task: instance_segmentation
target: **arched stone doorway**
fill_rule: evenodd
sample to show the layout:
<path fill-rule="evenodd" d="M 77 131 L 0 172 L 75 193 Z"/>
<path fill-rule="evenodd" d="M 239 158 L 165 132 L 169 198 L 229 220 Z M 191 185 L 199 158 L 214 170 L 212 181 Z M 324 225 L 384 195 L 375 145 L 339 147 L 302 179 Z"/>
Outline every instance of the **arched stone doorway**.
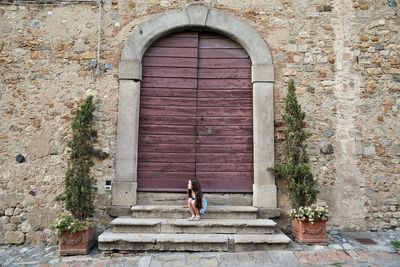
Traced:
<path fill-rule="evenodd" d="M 274 177 L 268 173 L 267 168 L 274 166 L 274 156 L 273 87 L 274 77 L 271 53 L 263 38 L 250 26 L 236 17 L 219 10 L 201 5 L 192 5 L 182 10 L 168 12 L 152 18 L 138 26 L 127 41 L 122 52 L 120 64 L 118 119 L 115 180 L 113 184 L 112 201 L 112 206 L 129 206 L 136 205 L 137 191 L 139 110 L 140 106 L 140 96 L 142 76 L 142 58 L 145 52 L 155 41 L 168 34 L 185 30 L 197 29 L 214 32 L 224 35 L 235 41 L 245 49 L 251 58 L 251 77 L 253 96 L 253 167 L 254 173 L 253 188 L 253 206 L 264 208 L 277 208 L 277 195 Z"/>

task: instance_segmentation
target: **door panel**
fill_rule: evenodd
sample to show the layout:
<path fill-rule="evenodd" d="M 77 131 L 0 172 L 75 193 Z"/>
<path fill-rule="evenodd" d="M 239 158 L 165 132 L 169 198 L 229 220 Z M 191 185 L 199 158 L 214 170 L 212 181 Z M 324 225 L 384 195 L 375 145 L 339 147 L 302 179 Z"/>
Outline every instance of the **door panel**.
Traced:
<path fill-rule="evenodd" d="M 200 181 L 204 192 L 252 192 L 253 176 L 253 150 L 251 62 L 246 52 L 240 45 L 225 37 L 213 33 L 182 32 L 158 40 L 147 50 L 142 60 L 143 70 L 143 78 L 141 88 L 139 140 L 138 157 L 138 191 L 150 191 L 181 192 L 186 190 L 187 179 L 197 177 Z"/>
<path fill-rule="evenodd" d="M 153 44 L 145 53 L 142 63 L 143 78 L 141 86 L 138 158 L 138 191 L 173 191 L 185 189 L 187 179 L 195 176 L 195 136 L 196 112 L 198 49 L 198 33 L 180 33 L 162 39 Z"/>
<path fill-rule="evenodd" d="M 251 143 L 252 143 L 252 86 L 250 77 L 251 73 L 250 69 L 251 63 L 245 50 L 232 41 L 219 35 L 209 33 L 199 36 L 199 66 L 197 110 L 196 109 L 198 123 L 196 129 L 198 137 L 196 144 L 196 175 L 202 184 L 203 190 L 214 192 L 252 192 L 253 174 L 252 170 L 253 154 Z M 234 164 L 247 164 L 247 168 L 232 170 L 225 167 Z M 232 137 L 242 143 L 233 143 Z M 248 125 L 238 125 L 246 121 Z M 217 165 L 224 166 L 218 169 Z"/>

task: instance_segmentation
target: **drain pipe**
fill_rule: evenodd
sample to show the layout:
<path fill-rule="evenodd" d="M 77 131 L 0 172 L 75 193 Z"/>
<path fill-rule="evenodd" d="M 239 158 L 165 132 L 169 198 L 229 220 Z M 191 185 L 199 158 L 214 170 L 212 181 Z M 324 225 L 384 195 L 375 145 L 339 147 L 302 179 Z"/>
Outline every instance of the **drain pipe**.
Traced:
<path fill-rule="evenodd" d="M 96 1 L 99 9 L 98 16 L 98 26 L 97 45 L 97 61 L 95 74 L 97 77 L 100 73 L 100 54 L 101 36 L 101 25 L 102 9 L 104 4 L 104 0 L 98 0 L 100 1 Z"/>

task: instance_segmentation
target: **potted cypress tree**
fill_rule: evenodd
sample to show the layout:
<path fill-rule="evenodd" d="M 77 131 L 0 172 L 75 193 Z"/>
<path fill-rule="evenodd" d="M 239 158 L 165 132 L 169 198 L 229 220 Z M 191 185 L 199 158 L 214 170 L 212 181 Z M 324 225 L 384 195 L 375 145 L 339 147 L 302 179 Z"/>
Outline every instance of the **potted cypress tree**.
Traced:
<path fill-rule="evenodd" d="M 97 132 L 94 128 L 93 123 L 93 113 L 95 109 L 93 102 L 93 97 L 89 96 L 86 100 L 79 108 L 72 124 L 72 129 L 73 135 L 68 144 L 70 150 L 67 170 L 65 174 L 65 191 L 58 199 L 64 201 L 66 210 L 69 212 L 60 218 L 51 226 L 59 237 L 59 255 L 87 254 L 95 242 L 95 231 L 92 220 L 89 218 L 94 215 L 94 202 L 96 191 L 96 181 L 90 171 L 93 164 L 92 157 L 95 156 L 101 159 L 107 158 L 108 154 L 99 149 L 93 149 L 93 143 L 97 137 Z"/>
<path fill-rule="evenodd" d="M 303 113 L 296 97 L 294 81 L 290 79 L 288 88 L 288 92 L 285 99 L 285 106 L 282 118 L 284 129 L 285 140 L 283 141 L 281 155 L 281 162 L 274 168 L 269 170 L 277 177 L 281 177 L 287 180 L 289 194 L 289 198 L 291 205 L 290 216 L 292 220 L 292 233 L 296 240 L 302 243 L 326 243 L 326 222 L 331 216 L 326 206 L 317 206 L 316 203 L 318 191 L 318 186 L 317 181 L 312 174 L 306 149 L 307 146 L 305 142 L 310 135 L 305 129 L 304 124 L 305 113 Z"/>

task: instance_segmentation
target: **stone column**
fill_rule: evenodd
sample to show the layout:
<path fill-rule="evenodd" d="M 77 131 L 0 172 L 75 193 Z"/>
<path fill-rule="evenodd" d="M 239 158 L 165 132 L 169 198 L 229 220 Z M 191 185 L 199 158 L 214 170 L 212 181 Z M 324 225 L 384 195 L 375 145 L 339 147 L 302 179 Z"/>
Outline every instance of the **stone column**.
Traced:
<path fill-rule="evenodd" d="M 117 206 L 129 206 L 136 205 L 137 197 L 137 168 L 138 134 L 139 117 L 140 97 L 140 81 L 128 80 L 120 80 L 119 93 L 119 97 L 117 135 L 116 160 L 116 169 L 115 178 L 112 191 L 112 205 Z"/>
<path fill-rule="evenodd" d="M 274 121 L 273 86 L 273 82 L 255 82 L 253 85 L 253 120 L 254 154 L 254 173 L 253 196 L 253 206 L 264 208 L 277 208 L 277 191 L 274 176 L 267 171 L 267 167 L 274 167 Z"/>

